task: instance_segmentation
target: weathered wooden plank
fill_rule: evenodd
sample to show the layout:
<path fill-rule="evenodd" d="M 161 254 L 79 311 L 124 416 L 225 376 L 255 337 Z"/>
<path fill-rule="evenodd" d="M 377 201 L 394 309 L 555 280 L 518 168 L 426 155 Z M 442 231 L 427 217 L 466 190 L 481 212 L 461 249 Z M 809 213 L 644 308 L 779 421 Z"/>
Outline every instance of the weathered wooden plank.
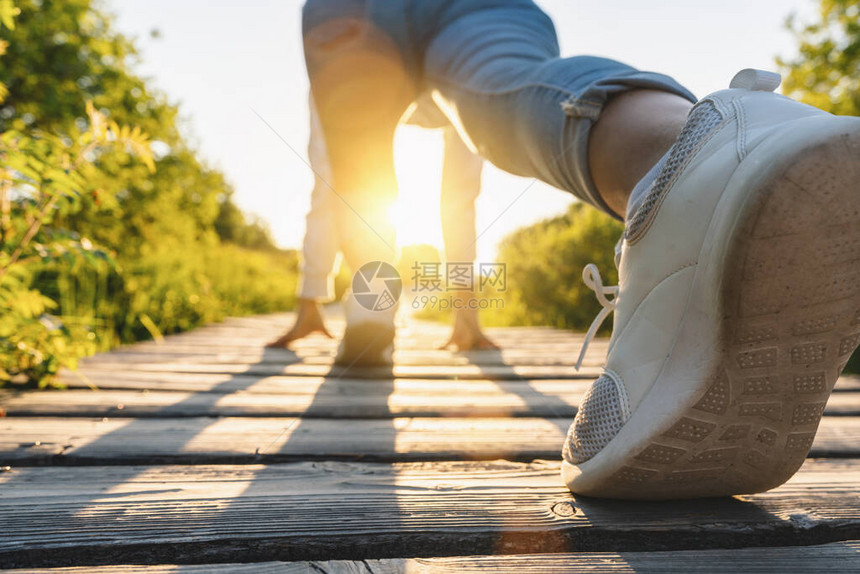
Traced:
<path fill-rule="evenodd" d="M 123 365 L 127 368 L 149 370 L 187 370 L 189 365 L 217 372 L 234 372 L 238 369 L 268 374 L 285 366 L 295 374 L 319 374 L 322 367 L 330 367 L 336 350 L 336 341 L 318 336 L 299 341 L 290 349 L 268 349 L 263 346 L 273 335 L 242 336 L 226 333 L 200 334 L 202 330 L 170 337 L 162 343 L 140 343 L 85 359 L 81 364 L 84 369 L 111 369 Z M 410 334 L 399 336 L 396 344 L 395 363 L 403 368 L 438 370 L 441 366 L 444 372 L 428 376 L 458 375 L 444 367 L 462 367 L 472 373 L 479 367 L 487 367 L 503 376 L 522 367 L 550 368 L 556 366 L 560 377 L 572 373 L 583 339 L 581 334 L 562 334 L 557 343 L 534 338 L 527 333 L 514 333 L 507 329 L 500 342 L 509 342 L 512 347 L 495 350 L 460 352 L 438 349 L 440 342 L 424 333 L 420 338 Z M 584 363 L 592 371 L 603 364 L 609 340 L 599 338 L 590 345 Z"/>
<path fill-rule="evenodd" d="M 332 366 L 335 350 L 294 352 L 283 350 L 264 350 L 254 347 L 240 354 L 230 352 L 186 353 L 176 349 L 167 353 L 138 352 L 132 349 L 124 349 L 98 355 L 82 361 L 80 372 L 88 375 L 112 371 L 231 373 L 254 374 L 260 376 L 273 376 L 277 374 L 296 376 L 313 376 L 338 375 L 342 370 Z M 509 352 L 477 351 L 461 353 L 423 349 L 417 352 L 403 351 L 395 353 L 395 375 L 417 378 L 453 376 L 468 379 L 480 376 L 511 380 L 526 378 L 596 378 L 605 362 L 604 354 L 589 352 L 580 371 L 574 370 L 578 349 L 534 353 L 521 349 Z M 834 390 L 860 390 L 860 375 L 842 374 Z M 390 369 L 354 369 L 363 378 L 373 378 L 378 375 L 390 375 Z"/>
<path fill-rule="evenodd" d="M 168 337 L 179 337 L 194 333 L 245 333 L 250 334 L 255 331 L 262 330 L 277 332 L 283 331 L 291 327 L 296 317 L 293 313 L 285 313 L 253 317 L 229 318 L 219 323 L 214 323 L 200 327 L 191 332 L 179 333 Z M 548 326 L 531 326 L 529 327 L 485 327 L 484 331 L 491 335 L 515 337 L 515 333 L 523 333 L 533 337 L 560 338 L 566 335 L 577 333 Z M 398 329 L 404 336 L 421 336 L 450 333 L 451 326 L 445 322 L 431 321 L 409 318 L 406 322 L 399 322 Z M 341 312 L 331 313 L 326 313 L 324 317 L 325 322 L 330 331 L 341 331 L 345 326 L 345 321 Z"/>
<path fill-rule="evenodd" d="M 61 373 L 60 381 L 69 388 L 112 390 L 126 389 L 158 391 L 235 393 L 239 392 L 269 394 L 315 394 L 328 391 L 352 395 L 372 393 L 381 388 L 385 392 L 398 391 L 436 395 L 457 394 L 482 394 L 500 391 L 529 397 L 531 389 L 543 395 L 580 395 L 591 383 L 592 379 L 538 379 L 516 378 L 512 380 L 464 379 L 453 380 L 412 378 L 406 379 L 357 379 L 349 377 L 315 377 L 261 376 L 238 374 L 154 373 L 144 372 L 96 371 L 84 373 L 65 371 Z M 848 392 L 860 390 L 859 377 L 843 376 L 836 382 L 835 392 Z"/>
<path fill-rule="evenodd" d="M 6 574 L 183 574 L 300 574 L 404 574 L 410 572 L 422 572 L 413 568 L 425 566 L 413 567 L 408 561 L 400 559 L 389 560 L 323 561 L 231 563 L 218 564 L 126 565 L 38 568 L 3 570 Z"/>
<path fill-rule="evenodd" d="M 344 420 L 280 418 L 250 418 L 121 419 L 96 420 L 57 418 L 9 418 L 0 420 L 0 464 L 155 464 L 170 462 L 185 464 L 274 462 L 313 459 L 392 461 L 407 460 L 496 459 L 526 460 L 558 457 L 568 419 L 464 419 L 400 418 L 388 420 Z"/>
<path fill-rule="evenodd" d="M 168 574 L 175 573 L 192 574 L 210 572 L 221 574 L 233 573 L 242 574 L 468 574 L 480 573 L 511 574 L 533 573 L 550 574 L 636 573 L 640 574 L 737 573 L 784 574 L 788 572 L 821 572 L 854 574 L 860 570 L 860 542 L 848 541 L 809 546 L 644 552 L 619 552 L 498 555 L 404 559 L 375 559 L 348 561 L 277 562 L 188 565 L 126 565 L 28 570 L 29 574 L 77 574 L 87 572 L 98 574 Z M 24 572 L 16 569 L 11 574 Z"/>
<path fill-rule="evenodd" d="M 101 360 L 83 365 L 78 371 L 85 376 L 101 372 L 125 372 L 223 374 L 236 374 L 262 376 L 284 375 L 293 376 L 348 376 L 352 378 L 430 378 L 493 379 L 506 380 L 550 378 L 593 379 L 600 375 L 600 369 L 594 366 L 584 367 L 576 372 L 572 366 L 558 365 L 476 365 L 472 364 L 454 365 L 396 365 L 392 367 L 354 367 L 349 369 L 331 365 L 298 363 L 288 364 L 267 363 L 249 364 L 227 363 L 162 362 L 126 363 L 120 360 L 113 361 Z"/>
<path fill-rule="evenodd" d="M 159 464 L 167 462 L 181 464 L 279 462 L 305 459 L 387 461 L 489 460 L 498 458 L 526 461 L 538 458 L 558 459 L 570 418 L 412 418 L 336 420 L 330 419 L 205 417 L 174 419 L 91 419 L 8 417 L 0 420 L 0 465 L 89 464 Z M 823 419 L 810 456 L 860 456 L 860 417 L 828 417 Z"/>
<path fill-rule="evenodd" d="M 379 382 L 306 379 L 299 378 L 297 384 L 288 383 L 276 393 L 251 392 L 237 389 L 232 393 L 102 390 L 33 391 L 20 393 L 0 393 L 0 405 L 8 416 L 34 416 L 171 418 L 213 416 L 273 417 L 286 416 L 328 418 L 459 417 L 574 417 L 579 401 L 591 381 L 536 382 L 532 384 L 504 381 L 486 383 L 439 381 L 433 387 L 425 384 L 412 385 L 409 379 Z M 833 393 L 824 411 L 826 416 L 860 416 L 860 392 Z"/>
<path fill-rule="evenodd" d="M 529 465 L 501 462 L 376 465 L 349 463 L 303 463 L 263 466 L 201 466 L 15 468 L 0 475 L 0 508 L 5 530 L 0 542 L 0 562 L 8 567 L 38 567 L 116 563 L 154 564 L 196 562 L 340 559 L 539 552 L 675 550 L 813 544 L 860 538 L 860 492 L 857 461 L 809 461 L 788 484 L 767 493 L 739 498 L 650 503 L 572 499 L 559 479 L 557 463 L 537 462 Z"/>
<path fill-rule="evenodd" d="M 197 329 L 194 331 L 215 331 L 227 329 L 251 329 L 266 328 L 278 330 L 290 328 L 295 319 L 295 313 L 288 312 L 244 317 L 234 317 L 228 318 L 221 322 L 213 323 Z M 449 332 L 451 326 L 443 321 L 431 321 L 409 317 L 406 322 L 399 322 L 400 329 L 405 333 L 419 334 L 429 332 Z M 510 333 L 514 331 L 538 335 L 556 336 L 560 334 L 573 332 L 548 326 L 524 326 L 520 327 L 484 327 L 486 332 L 492 334 L 500 334 Z M 330 309 L 324 309 L 324 319 L 330 330 L 343 328 L 345 322 L 342 309 L 334 309 L 334 312 L 326 312 Z"/>
<path fill-rule="evenodd" d="M 374 383 L 366 381 L 323 380 L 309 378 L 297 379 L 298 383 L 281 384 L 277 394 L 270 394 L 240 390 L 230 393 L 105 390 L 96 391 L 76 389 L 52 392 L 0 393 L 0 404 L 9 416 L 105 417 L 110 416 L 164 418 L 211 416 L 300 416 L 336 418 L 391 418 L 397 416 L 498 417 L 510 416 L 573 417 L 580 397 L 591 383 L 587 381 L 551 382 L 547 385 L 512 382 L 477 382 L 466 384 L 449 381 L 435 381 L 435 385 L 404 379 Z M 857 401 L 860 415 L 860 392 Z"/>
<path fill-rule="evenodd" d="M 280 333 L 274 333 L 268 337 L 244 337 L 238 334 L 234 338 L 215 335 L 205 337 L 192 334 L 173 336 L 162 342 L 147 341 L 121 347 L 136 352 L 169 352 L 173 349 L 194 353 L 205 353 L 214 349 L 220 352 L 256 352 Z M 494 339 L 504 352 L 558 353 L 578 356 L 582 342 L 582 335 L 556 342 L 529 339 L 527 335 L 521 335 L 524 340 L 508 339 Z M 337 350 L 339 335 L 332 340 L 312 335 L 290 345 L 290 350 L 300 353 L 331 353 Z M 438 337 L 398 339 L 395 346 L 398 351 L 424 351 L 438 349 L 447 339 L 447 335 Z M 596 340 L 597 350 L 605 351 L 604 339 Z"/>
<path fill-rule="evenodd" d="M 259 376 L 241 374 L 195 373 L 91 371 L 85 374 L 67 371 L 62 374 L 61 383 L 72 389 L 83 389 L 118 390 L 122 389 L 228 393 L 242 392 L 268 394 L 316 394 L 330 389 L 334 392 L 350 395 L 372 393 L 381 389 L 385 392 L 402 388 L 405 392 L 443 395 L 449 393 L 478 394 L 495 393 L 500 389 L 514 394 L 527 393 L 530 387 L 543 394 L 583 393 L 591 383 L 593 379 L 519 379 L 507 380 L 471 379 L 371 378 L 329 377 Z"/>
<path fill-rule="evenodd" d="M 238 343 L 247 338 L 262 338 L 284 333 L 291 324 L 286 322 L 282 327 L 273 326 L 255 327 L 228 327 L 220 326 L 199 328 L 192 331 L 169 335 L 162 338 L 167 341 L 176 340 L 195 340 L 219 338 L 236 338 Z M 515 341 L 518 336 L 546 343 L 570 341 L 577 338 L 581 341 L 583 336 L 581 332 L 559 330 L 550 328 L 540 330 L 531 328 L 513 327 L 486 330 L 487 334 L 498 340 Z M 451 327 L 438 323 L 414 322 L 410 320 L 407 328 L 398 328 L 397 335 L 400 340 L 418 340 L 422 341 L 443 339 L 451 333 Z M 310 342 L 331 341 L 326 337 L 317 333 L 296 343 L 300 345 Z M 329 324 L 329 331 L 334 335 L 340 335 L 346 326 L 342 322 L 338 324 Z"/>
<path fill-rule="evenodd" d="M 237 347 L 259 346 L 285 331 L 293 323 L 291 319 L 278 323 L 270 323 L 254 321 L 243 324 L 218 324 L 199 328 L 192 331 L 165 337 L 163 345 L 216 344 L 230 344 Z M 558 344 L 579 346 L 583 340 L 583 334 L 544 327 L 517 327 L 515 328 L 491 328 L 486 330 L 489 336 L 503 347 L 527 345 L 531 348 L 539 348 Z M 397 346 L 401 348 L 433 348 L 444 342 L 450 333 L 450 326 L 439 323 L 410 320 L 405 326 L 398 329 Z M 318 334 L 293 343 L 295 349 L 310 347 L 332 348 L 337 343 Z M 328 321 L 329 330 L 337 337 L 341 334 L 345 325 L 342 320 Z M 594 344 L 605 345 L 606 339 L 598 339 Z M 134 346 L 144 346 L 148 343 L 140 343 Z"/>
<path fill-rule="evenodd" d="M 174 349 L 194 353 L 207 353 L 214 349 L 223 352 L 236 351 L 239 344 L 243 351 L 252 345 L 243 342 L 248 338 L 234 339 L 213 335 L 205 338 L 198 337 L 192 340 L 190 335 L 172 336 L 161 342 L 145 341 L 123 346 L 119 348 L 137 352 L 170 352 Z M 555 342 L 529 338 L 528 334 L 521 334 L 523 348 L 516 339 L 505 339 L 502 352 L 518 352 L 551 353 L 559 351 L 579 353 L 584 338 L 580 333 Z M 290 350 L 298 352 L 330 352 L 337 349 L 338 338 L 330 339 L 320 336 L 313 335 L 290 344 Z M 413 338 L 397 338 L 397 350 L 413 351 L 420 350 L 437 350 L 444 341 L 431 337 Z M 608 347 L 608 339 L 599 338 L 593 341 L 599 350 Z M 255 337 L 250 340 L 256 345 L 266 341 L 261 337 Z"/>
<path fill-rule="evenodd" d="M 784 574 L 788 572 L 830 572 L 853 573 L 860 571 L 860 542 L 849 541 L 809 546 L 673 551 L 601 553 L 569 553 L 507 556 L 477 556 L 465 557 L 377 560 L 367 561 L 371 573 L 404 572 L 418 574 L 487 573 L 574 574 L 617 573 L 656 574 L 735 573 Z M 341 564 L 347 564 L 343 571 L 350 572 L 348 563 L 342 561 L 338 563 L 319 563 L 336 573 Z M 352 572 L 362 572 L 357 565 Z M 284 563 L 292 567 L 300 563 Z"/>
<path fill-rule="evenodd" d="M 215 323 L 197 328 L 193 331 L 169 335 L 167 337 L 182 337 L 193 333 L 200 334 L 209 334 L 214 333 L 225 334 L 251 334 L 262 331 L 271 332 L 282 332 L 290 328 L 294 321 L 291 315 L 282 320 L 267 320 L 251 319 L 229 320 L 219 323 Z M 513 337 L 515 333 L 523 333 L 535 338 L 558 339 L 577 332 L 548 327 L 486 327 L 485 332 L 493 336 L 502 337 L 506 336 Z M 450 333 L 451 326 L 444 322 L 428 321 L 408 318 L 408 321 L 398 323 L 398 330 L 402 336 L 419 337 Z M 345 326 L 345 320 L 340 317 L 325 317 L 326 325 L 331 332 L 342 331 Z"/>
<path fill-rule="evenodd" d="M 258 363 L 254 364 L 197 362 L 148 362 L 126 363 L 121 360 L 103 361 L 86 363 L 77 372 L 63 371 L 61 377 L 63 381 L 119 375 L 127 376 L 139 373 L 155 373 L 159 376 L 177 374 L 222 374 L 264 377 L 276 376 L 309 377 L 344 377 L 366 379 L 421 378 L 473 380 L 478 379 L 511 380 L 534 379 L 594 379 L 602 373 L 597 363 L 583 366 L 578 372 L 571 366 L 559 364 L 507 365 L 495 364 L 484 364 L 396 365 L 392 367 L 353 367 L 348 369 L 327 364 L 311 364 L 300 362 L 288 364 L 280 363 Z M 860 390 L 860 378 L 855 375 L 841 376 L 835 390 Z"/>
<path fill-rule="evenodd" d="M 844 374 L 838 379 L 833 391 L 855 391 L 860 390 L 860 376 L 856 375 L 846 375 Z"/>
<path fill-rule="evenodd" d="M 164 337 L 165 341 L 177 340 L 181 341 L 226 340 L 234 341 L 239 344 L 248 339 L 259 340 L 286 332 L 286 324 L 283 328 L 202 328 L 191 331 Z M 519 338 L 526 338 L 534 343 L 553 344 L 583 341 L 583 333 L 579 332 L 550 329 L 539 331 L 518 327 L 486 331 L 496 341 L 515 343 Z M 451 334 L 451 326 L 410 321 L 410 328 L 398 328 L 397 339 L 405 342 L 414 341 L 426 342 L 444 340 Z M 297 342 L 296 345 L 326 343 L 330 344 L 332 340 L 320 335 L 313 335 L 308 338 Z M 334 335 L 340 335 L 344 330 L 343 326 L 335 326 L 329 330 Z"/>
<path fill-rule="evenodd" d="M 305 348 L 296 350 L 254 348 L 237 352 L 235 348 L 214 346 L 172 347 L 162 349 L 126 347 L 86 359 L 82 364 L 86 366 L 96 366 L 102 363 L 188 363 L 276 364 L 285 365 L 301 361 L 307 364 L 332 364 L 336 349 Z M 540 350 L 512 349 L 459 352 L 435 349 L 415 349 L 397 350 L 394 354 L 394 363 L 405 365 L 529 365 L 563 365 L 569 367 L 575 365 L 579 351 L 578 347 L 566 346 Z M 605 361 L 605 350 L 590 348 L 583 365 L 600 367 Z"/>

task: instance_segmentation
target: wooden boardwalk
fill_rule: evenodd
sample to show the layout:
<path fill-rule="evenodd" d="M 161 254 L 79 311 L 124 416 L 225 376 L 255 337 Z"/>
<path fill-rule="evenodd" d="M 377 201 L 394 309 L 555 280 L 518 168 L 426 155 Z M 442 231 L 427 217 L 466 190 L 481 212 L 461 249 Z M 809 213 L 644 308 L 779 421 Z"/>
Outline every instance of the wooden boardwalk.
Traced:
<path fill-rule="evenodd" d="M 545 328 L 490 329 L 503 350 L 463 353 L 435 350 L 448 333 L 446 326 L 412 322 L 399 332 L 396 368 L 341 371 L 330 366 L 336 343 L 317 335 L 299 343 L 294 350 L 265 350 L 262 345 L 292 322 L 289 314 L 232 320 L 153 343 L 141 343 L 85 360 L 79 375 L 65 374 L 66 392 L 0 392 L 0 505 L 0 567 L 42 572 L 132 572 L 145 569 L 155 572 L 523 572 L 860 571 L 860 378 L 842 377 L 829 403 L 809 459 L 789 484 L 756 496 L 667 503 L 639 503 L 573 498 L 559 477 L 559 451 L 580 396 L 598 371 L 607 342 L 595 341 L 582 372 L 572 370 L 582 336 Z"/>

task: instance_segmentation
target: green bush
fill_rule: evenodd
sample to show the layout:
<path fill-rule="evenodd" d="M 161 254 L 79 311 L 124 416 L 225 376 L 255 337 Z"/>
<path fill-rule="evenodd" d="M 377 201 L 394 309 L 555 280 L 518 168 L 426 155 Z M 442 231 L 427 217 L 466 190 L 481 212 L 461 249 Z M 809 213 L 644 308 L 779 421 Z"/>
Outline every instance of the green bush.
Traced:
<path fill-rule="evenodd" d="M 497 262 L 505 264 L 506 284 L 504 290 L 492 285 L 484 285 L 474 293 L 473 298 L 491 300 L 479 303 L 481 322 L 486 326 L 549 326 L 586 331 L 601 308 L 593 292 L 583 284 L 582 269 L 589 263 L 595 263 L 599 268 L 605 285 L 617 285 L 617 271 L 614 265 L 614 248 L 623 230 L 622 224 L 584 203 L 573 203 L 565 214 L 519 229 L 504 239 L 499 248 Z M 404 282 L 405 305 L 409 305 L 413 296 L 420 298 L 422 292 L 410 293 L 413 262 L 439 262 L 441 257 L 434 247 L 421 245 L 404 247 L 398 267 Z M 419 306 L 418 311 L 410 311 L 416 318 L 441 321 L 451 321 L 451 309 Z M 608 321 L 600 331 L 607 335 L 611 325 Z M 448 297 L 452 293 L 442 292 L 437 297 Z M 497 300 L 503 301 L 500 309 Z"/>
<path fill-rule="evenodd" d="M 98 172 L 93 160 L 98 156 L 124 149 L 135 154 L 152 171 L 154 166 L 146 137 L 140 130 L 107 122 L 105 117 L 87 103 L 88 126 L 86 130 L 75 131 L 74 137 L 53 135 L 36 130 L 26 133 L 12 129 L 0 136 L 0 270 L 0 382 L 46 384 L 61 366 L 74 367 L 78 357 L 93 351 L 97 336 L 85 325 L 68 323 L 48 313 L 58 309 L 58 302 L 38 289 L 35 279 L 41 269 L 113 266 L 113 258 L 106 252 L 94 246 L 90 240 L 55 224 L 57 219 L 74 215 L 82 210 L 81 198 Z"/>
<path fill-rule="evenodd" d="M 188 329 L 230 315 L 267 312 L 292 308 L 297 274 L 297 254 L 275 250 L 266 226 L 247 220 L 231 200 L 233 192 L 221 173 L 208 167 L 182 137 L 176 125 L 178 109 L 131 71 L 136 53 L 131 41 L 112 31 L 110 18 L 87 0 L 0 0 L 0 70 L 0 366 L 0 383 L 48 385 L 61 367 L 75 368 L 77 358 L 120 343 Z M 149 141 L 159 142 L 154 155 Z"/>
<path fill-rule="evenodd" d="M 505 299 L 504 310 L 483 313 L 486 324 L 529 325 L 542 325 L 581 330 L 587 329 L 601 308 L 593 293 L 582 281 L 582 269 L 589 263 L 597 264 L 605 285 L 617 285 L 617 271 L 614 265 L 614 247 L 623 230 L 623 225 L 584 203 L 573 203 L 564 215 L 543 221 L 516 231 L 501 243 L 498 260 L 507 266 L 507 290 L 502 294 Z M 608 321 L 603 328 L 604 334 L 609 328 Z"/>
<path fill-rule="evenodd" d="M 69 271 L 63 291 L 71 296 L 64 306 L 87 323 L 103 327 L 96 330 L 102 348 L 155 336 L 188 330 L 226 317 L 286 310 L 294 307 L 297 272 L 297 254 L 293 251 L 278 252 L 252 250 L 232 244 L 217 242 L 211 245 L 192 244 L 171 249 L 167 247 L 123 266 L 120 273 L 108 274 L 106 280 L 92 272 Z M 106 284 L 107 295 L 103 297 L 92 287 L 100 282 Z"/>

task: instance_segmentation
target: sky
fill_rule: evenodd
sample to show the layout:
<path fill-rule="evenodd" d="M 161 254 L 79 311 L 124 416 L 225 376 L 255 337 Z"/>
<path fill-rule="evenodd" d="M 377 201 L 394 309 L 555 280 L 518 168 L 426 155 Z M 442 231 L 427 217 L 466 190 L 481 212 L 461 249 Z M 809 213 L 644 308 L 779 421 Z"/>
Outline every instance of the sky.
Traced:
<path fill-rule="evenodd" d="M 308 133 L 307 82 L 301 46 L 299 0 L 101 0 L 114 15 L 117 30 L 136 39 L 142 59 L 136 70 L 180 105 L 183 130 L 209 164 L 223 171 L 236 190 L 235 202 L 244 210 L 266 220 L 281 247 L 300 247 L 313 177 L 305 162 Z M 555 22 L 563 55 L 591 54 L 614 58 L 641 69 L 663 72 L 677 78 L 700 97 L 726 87 L 736 71 L 749 67 L 773 69 L 776 55 L 792 56 L 796 45 L 783 23 L 791 12 L 808 19 L 817 0 L 566 0 L 537 0 Z M 396 136 L 396 156 L 401 198 L 397 210 L 401 244 L 423 242 L 441 246 L 441 233 L 437 224 L 442 146 L 439 132 L 403 126 Z M 512 176 L 486 164 L 482 194 L 478 203 L 478 259 L 492 261 L 498 242 L 515 229 L 563 212 L 573 199 L 569 194 L 529 179 Z M 260 115 L 279 133 L 275 135 L 256 114 Z"/>

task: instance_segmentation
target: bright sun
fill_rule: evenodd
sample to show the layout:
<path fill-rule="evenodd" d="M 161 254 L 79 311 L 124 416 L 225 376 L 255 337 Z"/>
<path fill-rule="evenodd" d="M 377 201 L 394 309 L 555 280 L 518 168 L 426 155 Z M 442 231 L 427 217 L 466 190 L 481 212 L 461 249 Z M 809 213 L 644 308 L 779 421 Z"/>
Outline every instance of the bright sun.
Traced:
<path fill-rule="evenodd" d="M 390 210 L 390 216 L 397 229 L 397 243 L 402 246 L 406 245 L 425 244 L 432 245 L 441 251 L 443 246 L 440 218 L 441 172 L 443 153 L 443 139 L 441 130 L 430 130 L 409 126 L 399 126 L 395 138 L 395 165 L 399 188 L 398 200 Z"/>

